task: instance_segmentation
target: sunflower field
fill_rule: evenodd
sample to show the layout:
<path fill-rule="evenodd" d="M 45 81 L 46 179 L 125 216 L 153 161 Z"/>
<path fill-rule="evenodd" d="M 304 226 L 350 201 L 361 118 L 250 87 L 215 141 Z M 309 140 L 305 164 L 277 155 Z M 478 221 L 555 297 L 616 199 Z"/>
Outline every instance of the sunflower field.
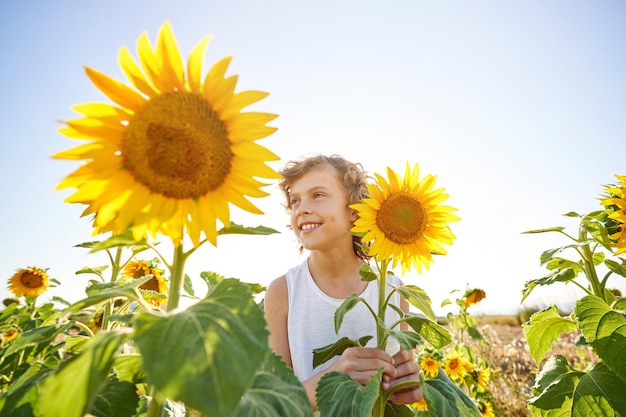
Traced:
<path fill-rule="evenodd" d="M 262 300 L 265 287 L 208 271 L 199 274 L 209 289 L 199 296 L 185 270 L 186 261 L 204 244 L 216 245 L 221 234 L 268 235 L 278 231 L 264 226 L 247 227 L 231 220 L 231 205 L 257 215 L 262 213 L 249 199 L 267 196 L 263 188 L 281 176 L 267 164 L 280 158 L 257 142 L 277 130 L 268 125 L 277 115 L 243 109 L 268 95 L 259 91 L 236 92 L 237 76 L 226 76 L 230 57 L 222 59 L 203 74 L 203 56 L 211 37 L 201 39 L 184 62 L 170 26 L 166 21 L 152 44 L 145 32 L 137 40 L 136 59 L 125 46 L 119 50 L 118 61 L 129 83 L 123 83 L 87 66 L 86 75 L 110 102 L 75 105 L 78 118 L 63 122 L 61 133 L 80 144 L 53 157 L 79 162 L 79 166 L 59 183 L 58 189 L 73 189 L 66 202 L 84 205 L 98 239 L 78 245 L 93 253 L 105 253 L 109 263 L 76 271 L 92 277 L 82 299 L 71 303 L 59 298 L 43 300 L 48 287 L 62 285 L 39 266 L 22 266 L 6 283 L 13 297 L 5 299 L 0 315 L 0 417 L 133 417 L 224 416 L 243 417 L 314 416 L 306 391 L 291 369 L 270 349 Z M 336 311 L 334 327 L 338 330 L 347 311 L 364 302 L 377 326 L 377 333 L 360 340 L 342 340 L 314 352 L 314 363 L 322 363 L 352 346 L 364 346 L 373 336 L 381 350 L 391 338 L 408 350 L 413 350 L 422 369 L 420 380 L 402 383 L 388 391 L 382 391 L 382 370 L 364 386 L 335 371 L 322 376 L 316 393 L 321 417 L 465 417 L 514 415 L 506 407 L 504 387 L 523 394 L 524 412 L 533 416 L 626 416 L 626 300 L 610 288 L 610 279 L 626 277 L 626 177 L 617 175 L 619 183 L 606 186 L 600 210 L 587 214 L 567 213 L 581 221 L 576 235 L 569 235 L 561 226 L 526 233 L 559 233 L 568 240 L 564 246 L 542 252 L 541 261 L 550 272 L 544 277 L 526 282 L 523 299 L 536 288 L 558 282 L 576 285 L 586 292 L 570 315 L 562 315 L 554 305 L 537 312 L 521 325 L 525 339 L 519 349 L 529 356 L 528 380 L 509 382 L 504 363 L 512 354 L 497 355 L 498 347 L 469 310 L 487 296 L 481 289 L 469 287 L 455 299 L 442 302 L 459 308 L 444 318 L 434 316 L 430 297 L 416 285 L 389 285 L 387 279 L 393 267 L 424 272 L 455 238 L 449 223 L 459 221 L 454 208 L 443 204 L 449 197 L 431 174 L 420 178 L 419 165 L 407 163 L 403 177 L 390 168 L 367 186 L 370 197 L 350 207 L 360 215 L 351 232 L 360 237 L 371 262 L 360 269 L 362 280 L 379 282 L 378 306 L 372 306 L 353 293 Z M 424 399 L 408 406 L 388 401 L 394 390 L 420 385 Z M 577 361 L 555 350 L 564 343 L 584 348 L 586 359 Z M 390 302 L 396 292 L 415 310 L 408 314 Z M 384 325 L 387 307 L 399 313 L 400 318 L 392 327 Z M 163 253 L 161 240 L 171 242 L 172 254 Z M 183 296 L 194 301 L 186 308 L 179 305 Z M 573 252 L 575 259 L 562 256 Z"/>

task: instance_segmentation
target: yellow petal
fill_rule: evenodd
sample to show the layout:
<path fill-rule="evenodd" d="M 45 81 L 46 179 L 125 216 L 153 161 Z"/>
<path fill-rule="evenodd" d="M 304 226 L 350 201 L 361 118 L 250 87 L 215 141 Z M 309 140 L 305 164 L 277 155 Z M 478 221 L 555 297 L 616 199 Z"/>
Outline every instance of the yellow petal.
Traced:
<path fill-rule="evenodd" d="M 138 109 L 145 103 L 145 99 L 138 93 L 136 91 L 114 79 L 102 73 L 88 67 L 86 67 L 85 70 L 88 76 L 97 88 L 101 90 L 104 94 L 116 103 L 123 107 L 136 111 Z"/>
<path fill-rule="evenodd" d="M 196 93 L 202 93 L 202 74 L 203 58 L 209 43 L 212 38 L 212 35 L 207 35 L 199 41 L 193 49 L 188 60 L 188 82 L 190 91 Z"/>

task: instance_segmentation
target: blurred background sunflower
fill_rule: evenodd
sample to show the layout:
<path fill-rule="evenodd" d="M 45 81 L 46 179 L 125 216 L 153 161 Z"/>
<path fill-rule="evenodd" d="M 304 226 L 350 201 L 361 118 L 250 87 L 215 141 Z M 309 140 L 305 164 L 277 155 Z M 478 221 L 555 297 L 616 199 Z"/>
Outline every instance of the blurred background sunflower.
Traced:
<path fill-rule="evenodd" d="M 9 279 L 8 289 L 17 297 L 25 296 L 30 297 L 36 297 L 40 295 L 49 288 L 49 277 L 46 271 L 37 267 L 30 267 L 26 268 L 20 269 Z"/>

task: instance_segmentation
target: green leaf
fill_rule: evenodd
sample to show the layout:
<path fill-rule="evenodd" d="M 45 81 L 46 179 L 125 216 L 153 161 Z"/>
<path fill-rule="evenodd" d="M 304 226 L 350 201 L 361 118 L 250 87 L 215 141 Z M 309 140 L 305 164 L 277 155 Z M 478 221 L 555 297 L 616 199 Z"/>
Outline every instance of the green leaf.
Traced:
<path fill-rule="evenodd" d="M 144 312 L 137 316 L 135 341 L 143 355 L 144 367 L 148 381 L 164 396 L 183 403 L 207 415 L 228 416 L 234 413 L 246 389 L 251 385 L 256 371 L 262 363 L 268 350 L 268 334 L 263 312 L 255 301 L 246 285 L 235 279 L 225 279 L 212 288 L 206 298 L 184 310 L 159 316 Z"/>
<path fill-rule="evenodd" d="M 286 366 L 282 359 L 273 353 L 269 352 L 261 369 L 256 372 L 252 385 L 246 392 L 239 405 L 235 417 L 313 417 L 312 409 L 304 386 L 295 376 L 292 369 Z"/>
<path fill-rule="evenodd" d="M 370 380 L 367 384 L 362 386 L 348 375 L 344 373 L 336 372 L 330 372 L 321 377 L 316 390 L 316 398 L 320 414 L 325 417 L 371 417 L 374 404 L 379 396 L 383 370 L 381 369 Z"/>
<path fill-rule="evenodd" d="M 14 381 L 0 397 L 0 416 L 5 417 L 21 416 L 19 415 L 29 416 L 33 415 L 32 407 L 38 398 L 36 384 L 47 376 L 53 369 L 40 362 L 34 362 L 18 379 Z"/>
<path fill-rule="evenodd" d="M 139 398 L 136 392 L 136 387 L 132 384 L 127 382 L 113 381 L 109 381 L 101 392 L 95 398 L 92 405 L 89 409 L 89 414 L 98 417 L 131 417 L 135 416 L 137 407 L 139 402 Z"/>
<path fill-rule="evenodd" d="M 554 342 L 559 338 L 561 334 L 574 331 L 577 329 L 576 323 L 570 319 L 561 317 L 556 306 L 552 306 L 535 313 L 530 317 L 530 320 L 522 325 L 524 334 L 529 347 L 530 352 L 535 362 L 539 365 L 545 357 L 546 353 L 550 350 Z"/>
<path fill-rule="evenodd" d="M 145 380 L 145 373 L 143 369 L 143 360 L 141 355 L 137 354 L 127 354 L 123 355 L 115 356 L 113 367 L 119 381 L 128 382 L 135 384 L 143 383 Z"/>
<path fill-rule="evenodd" d="M 529 400 L 529 406 L 534 416 L 591 416 L 622 417 L 626 416 L 626 398 L 623 391 L 624 383 L 601 362 L 597 364 L 587 373 L 572 369 L 563 355 L 555 355 L 548 360 L 539 374 L 535 384 L 532 389 L 535 396 Z"/>
<path fill-rule="evenodd" d="M 247 227 L 231 222 L 230 227 L 223 228 L 217 232 L 219 236 L 220 235 L 233 234 L 256 235 L 268 235 L 280 233 L 280 232 L 274 229 L 267 227 L 263 226 L 251 227 Z"/>
<path fill-rule="evenodd" d="M 106 270 L 109 266 L 107 265 L 103 265 L 105 266 L 93 267 L 84 267 L 76 272 L 76 275 L 85 274 L 94 274 L 100 277 L 101 278 L 103 277 L 102 272 Z"/>
<path fill-rule="evenodd" d="M 607 267 L 610 271 L 619 275 L 623 277 L 626 277 L 626 266 L 612 260 L 607 259 L 604 262 Z"/>
<path fill-rule="evenodd" d="M 361 264 L 359 271 L 362 281 L 368 281 L 366 282 L 377 280 L 378 278 L 378 274 L 372 269 L 370 265 L 363 263 L 365 264 Z"/>
<path fill-rule="evenodd" d="M 398 342 L 404 349 L 409 350 L 415 349 L 416 346 L 423 343 L 422 339 L 418 333 L 411 331 L 395 331 L 387 329 L 386 328 L 386 332 L 392 337 L 398 341 Z"/>
<path fill-rule="evenodd" d="M 332 344 L 323 347 L 317 348 L 313 350 L 313 369 L 336 356 L 342 354 L 347 349 L 351 347 L 364 347 L 374 336 L 364 336 L 357 341 L 349 339 L 348 337 L 343 337 Z"/>
<path fill-rule="evenodd" d="M 368 303 L 361 297 L 354 293 L 352 293 L 343 301 L 336 311 L 334 315 L 334 319 L 335 333 L 338 334 L 339 330 L 344 319 L 346 314 L 360 302 Z"/>
<path fill-rule="evenodd" d="M 562 227 L 550 227 L 552 228 L 539 229 L 531 230 L 523 232 L 521 233 L 524 234 L 533 234 L 551 232 L 561 232 L 566 228 Z"/>
<path fill-rule="evenodd" d="M 577 242 L 577 243 L 566 245 L 558 248 L 547 250 L 542 253 L 540 257 L 540 264 L 543 265 L 550 260 L 557 254 L 567 249 L 575 248 L 588 245 L 588 242 Z"/>
<path fill-rule="evenodd" d="M 476 406 L 473 402 L 454 382 L 449 379 L 445 373 L 440 371 L 438 375 L 434 378 L 424 380 L 421 388 L 429 411 L 429 415 L 451 417 L 481 417 L 480 413 Z"/>
<path fill-rule="evenodd" d="M 146 240 L 136 241 L 133 237 L 132 232 L 133 231 L 129 230 L 122 233 L 111 237 L 103 241 L 99 242 L 92 242 L 90 253 L 91 253 L 116 247 L 128 247 L 137 245 L 146 246 Z"/>
<path fill-rule="evenodd" d="M 614 310 L 601 299 L 598 297 L 590 295 L 584 297 L 577 301 L 575 309 L 576 319 L 579 321 L 581 329 L 587 341 L 598 355 L 609 368 L 623 380 L 626 386 L 626 315 Z"/>
<path fill-rule="evenodd" d="M 81 335 L 65 335 L 64 339 L 65 343 L 64 349 L 69 353 L 75 354 L 80 352 L 85 345 L 92 337 Z"/>
<path fill-rule="evenodd" d="M 193 284 L 191 279 L 188 274 L 184 274 L 184 282 L 183 289 L 185 293 L 192 297 L 195 297 L 195 293 L 193 288 Z"/>
<path fill-rule="evenodd" d="M 389 401 L 388 400 L 385 404 L 384 417 L 415 417 L 415 413 L 409 406 L 403 405 L 397 405 Z"/>
<path fill-rule="evenodd" d="M 434 347 L 438 349 L 442 348 L 450 343 L 452 339 L 450 333 L 444 328 L 435 322 L 410 313 L 401 320 L 404 321 L 422 337 L 430 343 Z"/>
<path fill-rule="evenodd" d="M 118 297 L 130 298 L 135 300 L 139 297 L 136 288 L 138 287 L 152 278 L 152 274 L 139 279 L 135 279 L 128 283 L 114 282 L 100 283 L 92 285 L 87 288 L 88 297 L 80 300 L 69 307 L 64 312 L 66 313 L 78 311 L 83 309 L 109 300 Z"/>
<path fill-rule="evenodd" d="M 47 377 L 39 386 L 39 398 L 35 408 L 40 417 L 82 417 L 87 411 L 95 396 L 102 388 L 113 363 L 114 355 L 118 349 L 129 337 L 130 331 L 97 334 L 85 345 L 80 354 L 66 361 L 58 370 Z"/>
<path fill-rule="evenodd" d="M 53 325 L 34 328 L 25 332 L 18 338 L 11 343 L 3 354 L 4 357 L 8 357 L 14 353 L 24 349 L 30 346 L 37 346 L 46 347 L 52 344 L 58 335 L 65 332 L 73 326 L 73 322 L 69 322 L 59 327 Z"/>
<path fill-rule="evenodd" d="M 432 309 L 431 304 L 431 300 L 427 294 L 426 291 L 414 285 L 403 285 L 405 286 L 394 287 L 401 295 L 404 298 L 412 305 L 422 311 L 426 317 L 433 321 L 436 321 L 436 317 Z"/>
<path fill-rule="evenodd" d="M 526 282 L 523 291 L 523 295 L 520 303 L 524 301 L 536 286 L 542 286 L 549 285 L 553 284 L 557 282 L 564 282 L 566 283 L 572 279 L 576 278 L 577 274 L 576 270 L 569 267 L 562 270 L 554 270 L 548 275 L 542 278 L 537 279 Z"/>

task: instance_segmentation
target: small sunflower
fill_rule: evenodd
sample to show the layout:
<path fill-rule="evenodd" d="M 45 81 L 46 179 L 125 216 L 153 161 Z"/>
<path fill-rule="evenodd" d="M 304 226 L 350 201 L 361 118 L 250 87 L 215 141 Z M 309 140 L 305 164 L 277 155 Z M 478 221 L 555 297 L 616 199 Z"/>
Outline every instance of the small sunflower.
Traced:
<path fill-rule="evenodd" d="M 614 245 L 616 248 L 615 256 L 626 252 L 626 176 L 616 175 L 614 176 L 621 182 L 621 186 L 616 185 L 607 187 L 605 190 L 607 194 L 606 198 L 602 200 L 601 204 L 605 206 L 609 212 L 609 219 L 613 220 L 613 225 L 609 229 L 611 233 L 610 238 L 615 242 Z"/>
<path fill-rule="evenodd" d="M 426 378 L 433 378 L 437 376 L 439 372 L 440 363 L 437 359 L 432 356 L 428 355 L 423 355 L 420 361 L 420 366 Z"/>
<path fill-rule="evenodd" d="M 155 293 L 167 295 L 168 287 L 167 282 L 162 275 L 164 271 L 158 268 L 153 264 L 143 260 L 130 262 L 124 267 L 123 275 L 133 279 L 138 279 L 152 274 L 152 278 L 139 286 L 139 289 L 144 291 Z M 166 298 L 154 298 L 146 297 L 146 301 L 156 306 L 166 303 Z"/>
<path fill-rule="evenodd" d="M 72 109 L 84 117 L 64 122 L 66 126 L 59 131 L 72 139 L 88 140 L 83 145 L 55 154 L 54 158 L 85 161 L 82 165 L 58 184 L 58 189 L 73 188 L 78 189 L 64 201 L 88 205 L 82 215 L 93 215 L 94 234 L 108 232 L 118 234 L 130 228 L 136 241 L 159 232 L 168 235 L 177 245 L 186 232 L 196 247 L 200 244 L 202 233 L 215 246 L 217 237 L 217 221 L 228 227 L 230 223 L 229 204 L 233 204 L 248 212 L 262 214 L 247 198 L 269 195 L 260 188 L 267 185 L 255 178 L 277 179 L 280 175 L 265 163 L 280 158 L 254 141 L 272 134 L 276 129 L 265 125 L 277 115 L 258 112 L 241 112 L 244 108 L 266 97 L 267 93 L 256 91 L 234 92 L 238 76 L 224 76 L 232 57 L 224 58 L 214 65 L 203 79 L 202 70 L 203 56 L 211 36 L 204 37 L 191 52 L 186 69 L 170 25 L 167 21 L 160 29 L 154 49 L 144 32 L 137 41 L 138 61 L 134 59 L 126 47 L 120 48 L 118 62 L 131 85 L 127 85 L 91 68 L 86 68 L 87 77 L 115 104 L 93 103 L 77 105 Z"/>
<path fill-rule="evenodd" d="M 484 290 L 478 289 L 467 290 L 464 296 L 464 301 L 465 307 L 468 307 L 474 304 L 476 304 L 486 298 L 486 294 Z"/>
<path fill-rule="evenodd" d="M 17 297 L 25 296 L 36 297 L 40 295 L 49 288 L 49 278 L 46 271 L 37 267 L 29 267 L 24 269 L 19 269 L 9 280 L 9 285 L 8 289 Z"/>
<path fill-rule="evenodd" d="M 1 345 L 4 346 L 13 341 L 17 338 L 20 333 L 18 329 L 12 328 L 8 328 L 4 330 L 3 330 L 0 336 L 2 340 L 2 341 Z"/>
<path fill-rule="evenodd" d="M 428 409 L 426 402 L 423 398 L 422 400 L 415 402 L 411 404 L 411 407 L 419 411 L 427 411 Z"/>
<path fill-rule="evenodd" d="M 478 386 L 483 390 L 485 390 L 489 381 L 491 376 L 491 372 L 489 368 L 484 368 L 486 369 L 479 369 L 474 372 L 475 380 Z"/>
<path fill-rule="evenodd" d="M 369 254 L 377 259 L 392 259 L 392 268 L 400 263 L 404 272 L 413 266 L 421 274 L 423 265 L 427 270 L 433 261 L 432 254 L 447 254 L 441 244 L 451 245 L 455 237 L 447 224 L 460 219 L 452 213 L 457 209 L 440 204 L 449 197 L 442 188 L 433 189 L 436 180 L 436 176 L 428 175 L 419 181 L 419 167 L 416 163 L 412 171 L 407 162 L 404 179 L 391 169 L 387 168 L 388 180 L 375 173 L 377 181 L 368 185 L 369 197 L 350 207 L 357 211 L 359 216 L 351 232 L 363 234 L 363 242 L 371 242 Z"/>
<path fill-rule="evenodd" d="M 490 402 L 482 400 L 479 403 L 478 407 L 480 412 L 483 417 L 495 417 L 493 406 Z"/>
<path fill-rule="evenodd" d="M 468 372 L 467 367 L 467 362 L 459 355 L 455 354 L 450 356 L 449 356 L 444 360 L 444 364 L 443 368 L 445 372 L 451 379 L 458 380 L 464 379 Z"/>

